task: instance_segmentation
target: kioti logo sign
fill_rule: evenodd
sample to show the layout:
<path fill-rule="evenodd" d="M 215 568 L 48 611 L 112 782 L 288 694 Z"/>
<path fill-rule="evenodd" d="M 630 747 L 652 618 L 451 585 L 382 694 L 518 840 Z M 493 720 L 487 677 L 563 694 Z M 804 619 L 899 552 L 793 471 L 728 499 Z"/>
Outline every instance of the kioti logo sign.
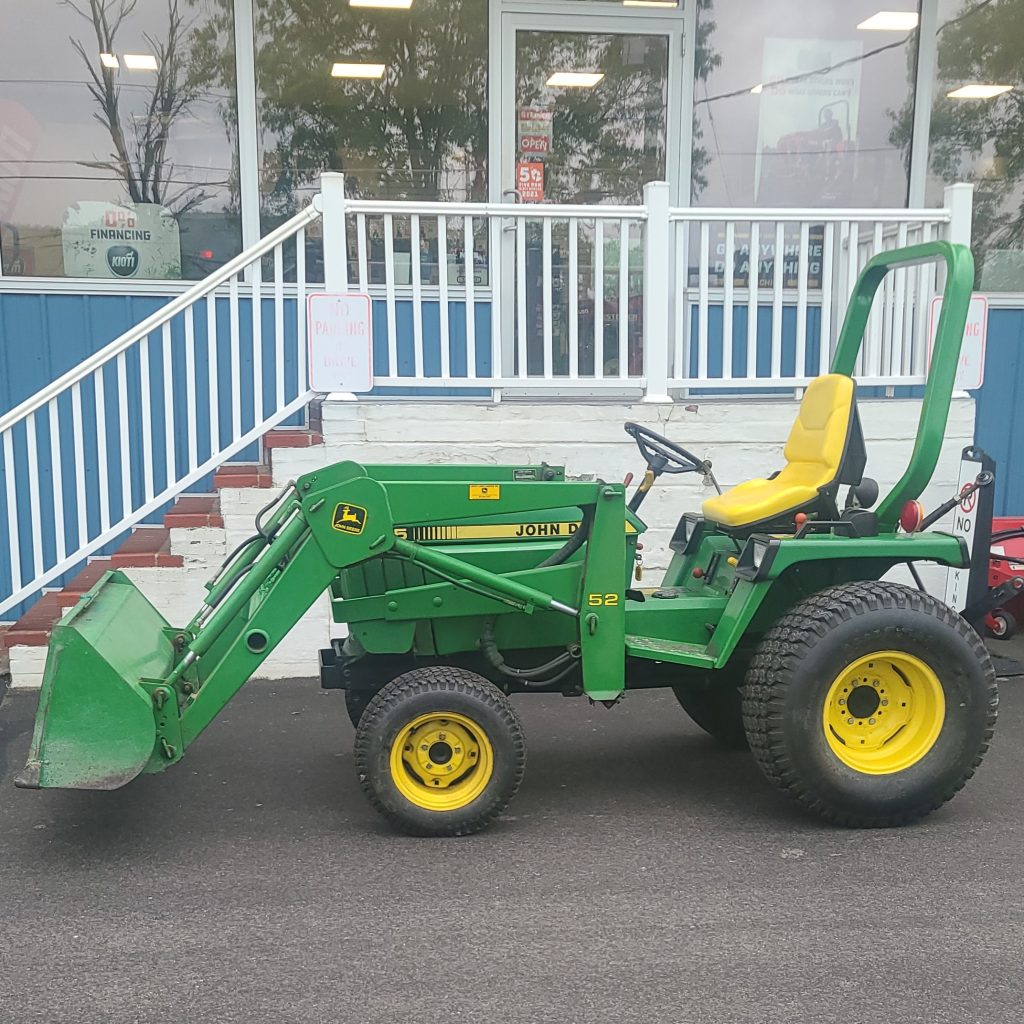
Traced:
<path fill-rule="evenodd" d="M 112 246 L 107 250 L 106 259 L 108 266 L 113 273 L 119 277 L 131 277 L 137 272 L 140 262 L 139 252 L 131 246 L 123 245 L 121 246 Z"/>

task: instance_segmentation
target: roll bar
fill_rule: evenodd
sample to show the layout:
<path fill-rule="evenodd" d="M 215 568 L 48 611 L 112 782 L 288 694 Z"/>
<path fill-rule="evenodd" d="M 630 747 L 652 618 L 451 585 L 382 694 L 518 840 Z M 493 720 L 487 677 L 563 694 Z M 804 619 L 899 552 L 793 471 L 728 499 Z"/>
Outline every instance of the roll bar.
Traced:
<path fill-rule="evenodd" d="M 944 436 L 974 280 L 974 262 L 969 247 L 945 241 L 934 241 L 877 254 L 869 260 L 858 279 L 846 313 L 830 371 L 851 376 L 863 342 L 875 293 L 889 270 L 944 260 L 946 272 L 942 306 L 925 387 L 914 448 L 907 469 L 878 506 L 877 515 L 883 528 L 894 529 L 905 501 L 918 498 L 931 479 L 938 460 Z M 926 326 L 920 323 L 917 336 L 923 339 Z"/>

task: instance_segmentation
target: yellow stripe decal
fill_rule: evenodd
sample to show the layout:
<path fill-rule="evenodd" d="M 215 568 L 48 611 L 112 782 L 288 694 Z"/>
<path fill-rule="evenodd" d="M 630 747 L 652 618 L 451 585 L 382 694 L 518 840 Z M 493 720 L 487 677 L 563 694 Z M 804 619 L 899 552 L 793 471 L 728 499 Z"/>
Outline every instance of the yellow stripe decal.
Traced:
<path fill-rule="evenodd" d="M 555 538 L 568 538 L 579 528 L 580 522 L 525 522 L 517 523 L 460 525 L 446 526 L 397 526 L 394 534 L 404 539 L 422 543 L 454 541 L 505 540 L 525 540 Z M 626 534 L 636 534 L 636 529 L 627 520 L 625 527 Z"/>

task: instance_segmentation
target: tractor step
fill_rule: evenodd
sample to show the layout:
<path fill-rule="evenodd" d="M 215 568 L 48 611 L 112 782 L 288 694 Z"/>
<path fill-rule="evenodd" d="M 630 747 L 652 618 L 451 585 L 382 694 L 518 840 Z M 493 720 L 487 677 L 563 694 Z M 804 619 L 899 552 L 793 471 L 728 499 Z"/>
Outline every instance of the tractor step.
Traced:
<path fill-rule="evenodd" d="M 706 647 L 700 645 L 635 635 L 626 635 L 626 655 L 658 661 L 678 663 L 703 668 L 713 668 L 715 661 L 714 657 L 708 654 Z"/>

